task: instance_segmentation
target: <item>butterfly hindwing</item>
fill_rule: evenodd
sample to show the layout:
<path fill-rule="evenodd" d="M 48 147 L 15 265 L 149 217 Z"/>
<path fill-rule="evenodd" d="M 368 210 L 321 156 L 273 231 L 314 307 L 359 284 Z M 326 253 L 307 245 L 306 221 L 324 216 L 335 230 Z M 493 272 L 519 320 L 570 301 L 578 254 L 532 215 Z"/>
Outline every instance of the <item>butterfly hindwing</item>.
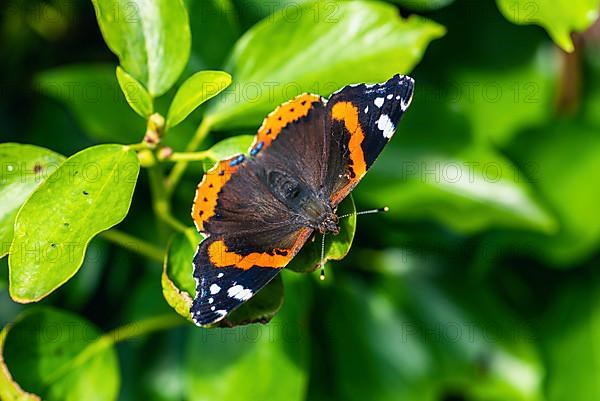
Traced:
<path fill-rule="evenodd" d="M 262 248 L 250 249 L 255 245 L 251 245 L 242 237 L 234 237 L 227 239 L 214 237 L 210 237 L 200 244 L 193 261 L 194 271 L 194 277 L 197 283 L 196 289 L 197 293 L 192 305 L 191 312 L 193 321 L 200 326 L 210 325 L 218 322 L 233 310 L 252 297 L 275 277 L 285 265 L 289 262 L 302 246 L 312 231 L 305 228 L 292 233 L 277 241 L 281 247 L 268 250 Z"/>

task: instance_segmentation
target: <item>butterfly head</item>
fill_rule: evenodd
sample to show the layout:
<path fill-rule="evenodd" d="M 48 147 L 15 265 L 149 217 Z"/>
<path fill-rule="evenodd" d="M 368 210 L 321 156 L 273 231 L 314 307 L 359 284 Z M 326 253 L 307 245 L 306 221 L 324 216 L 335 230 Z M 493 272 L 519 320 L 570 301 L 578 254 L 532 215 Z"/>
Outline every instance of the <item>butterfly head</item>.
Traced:
<path fill-rule="evenodd" d="M 331 233 L 335 235 L 339 234 L 340 230 L 338 223 L 338 217 L 335 213 L 331 213 L 324 216 L 324 217 L 318 225 L 318 229 L 321 234 Z"/>

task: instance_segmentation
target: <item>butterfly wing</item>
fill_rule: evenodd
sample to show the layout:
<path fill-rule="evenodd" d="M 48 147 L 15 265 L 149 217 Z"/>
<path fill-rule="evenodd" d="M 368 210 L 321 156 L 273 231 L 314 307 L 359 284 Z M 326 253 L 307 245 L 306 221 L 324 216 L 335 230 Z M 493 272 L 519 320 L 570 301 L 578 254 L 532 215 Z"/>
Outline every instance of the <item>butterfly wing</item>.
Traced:
<path fill-rule="evenodd" d="M 194 258 L 194 276 L 197 282 L 197 293 L 190 312 L 195 323 L 201 326 L 211 325 L 223 319 L 231 311 L 249 299 L 279 273 L 302 247 L 312 232 L 301 213 L 297 213 L 273 193 L 269 180 L 268 171 L 276 171 L 302 181 L 302 185 L 312 192 L 320 182 L 323 157 L 313 157 L 308 160 L 305 155 L 323 154 L 323 130 L 326 112 L 322 99 L 318 96 L 304 94 L 282 105 L 267 117 L 261 127 L 249 152 L 250 158 L 239 155 L 220 162 L 206 174 L 197 189 L 191 215 L 199 231 L 208 235 L 207 239 L 201 243 Z"/>
<path fill-rule="evenodd" d="M 198 325 L 205 326 L 216 323 L 224 318 L 230 312 L 248 300 L 276 276 L 279 272 L 295 255 L 306 241 L 312 230 L 307 228 L 301 228 L 293 232 L 288 233 L 282 238 L 285 231 L 278 231 L 273 243 L 263 247 L 256 247 L 249 241 L 247 236 L 210 237 L 201 243 L 194 258 L 194 274 L 197 284 L 197 295 L 192 305 L 191 312 L 193 321 Z M 257 237 L 265 234 L 257 230 L 253 235 Z"/>
<path fill-rule="evenodd" d="M 318 95 L 304 94 L 280 106 L 265 119 L 249 151 L 250 158 L 240 155 L 221 161 L 205 175 L 196 192 L 192 213 L 197 229 L 209 236 L 201 243 L 194 258 L 194 276 L 197 282 L 197 293 L 191 309 L 192 319 L 200 326 L 215 324 L 265 286 L 293 258 L 313 232 L 307 225 L 305 214 L 293 209 L 269 183 L 269 171 L 277 171 L 285 179 L 292 178 L 307 191 L 313 194 L 325 194 L 333 206 L 339 204 L 358 183 L 395 131 L 395 127 L 412 98 L 413 82 L 410 77 L 396 76 L 386 83 L 370 86 L 366 85 L 348 86 L 337 92 L 326 102 Z"/>
<path fill-rule="evenodd" d="M 399 121 L 411 102 L 414 89 L 414 80 L 406 76 L 396 75 L 385 83 L 370 85 L 366 84 L 347 86 L 332 95 L 327 103 L 327 115 L 325 131 L 327 138 L 327 161 L 322 180 L 332 203 L 335 207 L 354 189 L 394 134 Z"/>

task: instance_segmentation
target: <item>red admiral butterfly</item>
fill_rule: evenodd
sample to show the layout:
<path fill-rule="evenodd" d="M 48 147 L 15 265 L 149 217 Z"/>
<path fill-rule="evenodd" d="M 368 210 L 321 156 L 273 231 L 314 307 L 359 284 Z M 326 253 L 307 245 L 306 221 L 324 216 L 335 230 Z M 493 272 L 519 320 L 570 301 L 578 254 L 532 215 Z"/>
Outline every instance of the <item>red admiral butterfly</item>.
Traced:
<path fill-rule="evenodd" d="M 197 189 L 191 214 L 198 230 L 208 236 L 199 246 L 193 261 L 197 292 L 191 308 L 192 319 L 198 326 L 207 326 L 218 322 L 234 309 L 249 299 L 279 273 L 299 251 L 314 232 L 338 234 L 336 208 L 360 181 L 394 133 L 398 122 L 412 100 L 414 81 L 410 77 L 397 75 L 384 83 L 372 85 L 363 84 L 346 86 L 332 95 L 328 100 L 313 94 L 303 94 L 281 105 L 266 117 L 256 136 L 248 157 L 242 154 L 221 161 L 205 174 Z"/>

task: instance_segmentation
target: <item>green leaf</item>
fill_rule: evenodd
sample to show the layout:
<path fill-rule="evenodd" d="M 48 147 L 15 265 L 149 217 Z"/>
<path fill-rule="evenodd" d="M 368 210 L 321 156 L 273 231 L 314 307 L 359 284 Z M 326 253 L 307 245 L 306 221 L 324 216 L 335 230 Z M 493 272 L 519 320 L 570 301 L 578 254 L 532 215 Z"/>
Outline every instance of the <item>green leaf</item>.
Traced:
<path fill-rule="evenodd" d="M 298 16 L 296 13 L 299 13 L 298 7 L 306 3 L 314 3 L 314 0 L 279 0 L 275 1 L 267 0 L 232 0 L 233 3 L 237 12 L 236 16 L 240 23 L 242 29 L 246 30 L 250 28 L 261 20 L 271 15 L 280 10 L 286 8 L 292 20 L 296 20 Z M 331 4 L 328 9 L 330 13 L 336 9 L 336 4 Z"/>
<path fill-rule="evenodd" d="M 191 36 L 187 12 L 181 0 L 130 1 L 126 0 L 92 0 L 101 32 L 109 48 L 118 57 L 122 68 L 146 87 L 152 97 L 160 96 L 173 86 L 188 62 L 191 43 Z"/>
<path fill-rule="evenodd" d="M 119 367 L 116 352 L 112 346 L 105 347 L 82 361 L 83 351 L 97 343 L 101 333 L 92 325 L 78 316 L 48 308 L 36 308 L 21 315 L 13 324 L 6 326 L 0 335 L 0 397 L 4 400 L 14 400 L 31 401 L 35 400 L 56 401 L 72 400 L 111 401 L 116 400 L 120 386 Z"/>
<path fill-rule="evenodd" d="M 438 358 L 439 380 L 463 383 L 460 388 L 464 399 L 486 400 L 542 401 L 544 370 L 531 329 L 525 322 L 520 321 L 510 309 L 499 300 L 491 288 L 482 288 L 481 283 L 468 283 L 463 278 L 449 277 L 436 277 L 435 284 L 431 282 L 431 276 L 426 279 L 415 274 L 407 280 L 405 299 L 410 300 L 409 311 L 417 319 L 403 329 L 405 336 L 427 339 Z"/>
<path fill-rule="evenodd" d="M 108 229 L 122 221 L 128 212 L 139 171 L 139 161 L 136 153 L 126 147 L 118 145 L 99 145 L 84 150 L 70 157 L 42 183 L 21 208 L 16 218 L 14 238 L 9 254 L 10 292 L 13 299 L 22 303 L 38 301 L 63 284 L 77 272 L 82 263 L 88 243 L 98 233 Z"/>
<path fill-rule="evenodd" d="M 165 259 L 161 281 L 163 295 L 168 304 L 180 315 L 192 323 L 190 312 L 193 298 L 196 292 L 195 288 L 196 284 L 193 275 L 192 263 L 198 244 L 204 239 L 203 235 L 197 232 L 194 228 L 189 228 L 185 234 L 181 233 L 177 233 L 173 235 L 169 243 Z"/>
<path fill-rule="evenodd" d="M 438 390 L 430 379 L 435 371 L 435 361 L 422 336 L 413 336 L 411 330 L 414 326 L 407 316 L 394 305 L 393 300 L 374 285 L 361 285 L 358 280 L 340 280 L 325 293 L 327 297 L 321 300 L 323 316 L 318 321 L 316 330 L 323 339 L 319 342 L 323 348 L 314 352 L 321 356 L 314 375 L 318 388 L 325 389 L 336 396 L 331 398 L 352 401 L 365 400 L 382 401 L 405 400 L 422 400 L 433 401 Z M 321 359 L 325 358 L 336 369 L 328 370 Z M 369 369 L 360 369 L 368 365 Z"/>
<path fill-rule="evenodd" d="M 200 71 L 188 78 L 178 89 L 169 109 L 167 117 L 167 128 L 174 127 L 182 121 L 194 110 L 203 103 L 217 95 L 231 84 L 231 76 L 225 72 L 219 71 Z"/>
<path fill-rule="evenodd" d="M 130 107 L 139 115 L 145 119 L 153 113 L 153 103 L 152 99 L 145 88 L 134 78 L 126 72 L 119 66 L 116 67 L 116 75 L 121 89 Z"/>
<path fill-rule="evenodd" d="M 584 31 L 593 24 L 592 23 L 598 19 L 598 10 L 600 6 L 600 0 L 537 0 L 527 1 L 505 0 L 497 0 L 497 5 L 504 16 L 513 23 L 521 25 L 536 24 L 544 27 L 557 45 L 567 52 L 572 52 L 574 48 L 570 35 L 573 31 L 580 32 Z"/>
<path fill-rule="evenodd" d="M 476 139 L 491 139 L 493 143 L 502 146 L 506 145 L 521 129 L 545 122 L 553 116 L 553 99 L 558 69 L 557 60 L 554 54 L 539 47 L 536 54 L 516 67 L 496 68 L 461 69 L 452 74 L 449 85 L 445 88 L 420 88 L 427 93 L 432 93 L 436 90 L 447 94 L 446 100 L 454 112 L 464 115 L 469 121 Z M 427 109 L 423 107 L 422 112 L 427 113 Z"/>
<path fill-rule="evenodd" d="M 310 334 L 305 322 L 308 309 L 307 301 L 308 289 L 305 280 L 287 280 L 292 277 L 285 277 L 286 295 L 288 297 L 280 313 L 267 325 L 255 325 L 215 330 L 197 328 L 190 330 L 185 350 L 185 367 L 186 399 L 191 401 L 210 400 L 230 400 L 245 401 L 267 399 L 297 401 L 304 400 L 308 377 L 308 342 Z"/>
<path fill-rule="evenodd" d="M 467 145 L 460 151 L 451 151 L 435 145 L 428 146 L 405 143 L 399 138 L 395 138 L 361 184 L 354 192 L 354 196 L 369 207 L 390 206 L 390 218 L 416 219 L 420 218 L 435 219 L 459 231 L 466 233 L 480 231 L 489 227 L 506 227 L 552 233 L 558 228 L 554 218 L 533 190 L 531 183 L 525 173 L 495 151 L 489 148 Z M 437 141 L 442 144 L 444 139 L 437 135 Z M 455 131 L 449 130 L 450 136 Z"/>
<path fill-rule="evenodd" d="M 226 159 L 240 153 L 247 153 L 247 152 L 255 137 L 255 135 L 240 135 L 228 138 L 227 138 L 212 146 L 207 152 L 208 158 L 215 162 Z"/>
<path fill-rule="evenodd" d="M 8 268 L 6 259 L 1 259 L 0 262 L 0 293 L 2 293 L 8 286 Z"/>
<path fill-rule="evenodd" d="M 187 0 L 186 4 L 190 18 L 191 34 L 193 38 L 189 64 L 187 70 L 194 71 L 221 68 L 230 51 L 241 34 L 239 23 L 239 16 L 230 0 Z"/>
<path fill-rule="evenodd" d="M 193 275 L 192 263 L 197 247 L 204 237 L 191 227 L 186 233 L 175 233 L 171 239 L 165 259 L 161 282 L 164 296 L 167 303 L 179 314 L 191 322 L 190 310 L 196 291 L 196 285 Z M 283 302 L 283 284 L 279 277 L 272 281 L 247 302 L 230 314 L 225 320 L 220 323 L 221 326 L 235 326 L 257 322 L 267 323 L 280 309 Z"/>
<path fill-rule="evenodd" d="M 504 243 L 529 244 L 527 251 L 529 255 L 536 255 L 557 266 L 569 266 L 594 254 L 600 241 L 600 225 L 592 223 L 600 220 L 600 186 L 595 185 L 600 169 L 600 139 L 597 126 L 573 121 L 556 122 L 522 133 L 512 144 L 509 153 L 528 174 L 526 178 L 531 181 L 557 216 L 559 230 L 552 235 L 515 236 L 507 233 L 502 234 Z"/>
<path fill-rule="evenodd" d="M 211 103 L 206 115 L 213 127 L 228 127 L 257 126 L 264 117 L 278 105 L 302 92 L 313 92 L 325 96 L 347 84 L 359 82 L 378 82 L 387 80 L 396 73 L 407 73 L 419 62 L 429 42 L 445 33 L 444 27 L 421 17 L 413 16 L 406 20 L 401 19 L 395 7 L 383 3 L 354 1 L 335 3 L 322 2 L 302 4 L 296 18 L 291 19 L 284 9 L 265 19 L 251 29 L 238 41 L 226 68 L 234 78 L 232 89 L 225 92 Z"/>
<path fill-rule="evenodd" d="M 0 144 L 0 165 L 1 169 L 0 184 L 0 246 L 0 258 L 8 254 L 9 246 L 13 239 L 14 223 L 19 209 L 33 191 L 64 161 L 65 157 L 47 149 L 31 145 L 24 145 L 12 143 Z"/>
<path fill-rule="evenodd" d="M 597 379 L 597 373 L 600 366 L 600 348 L 598 348 L 598 338 L 600 338 L 600 277 L 596 274 L 586 275 L 586 280 L 579 280 L 573 285 L 569 285 L 563 289 L 545 315 L 539 334 L 544 352 L 546 356 L 548 369 L 547 384 L 547 400 L 552 401 L 558 401 L 568 399 L 576 399 L 580 401 L 594 401 L 600 399 L 600 386 Z"/>
<path fill-rule="evenodd" d="M 71 110 L 86 133 L 97 140 L 124 143 L 131 143 L 140 141 L 145 131 L 145 125 L 127 105 L 127 101 L 119 88 L 115 78 L 114 67 L 109 65 L 72 65 L 49 70 L 36 76 L 36 87 L 42 94 L 56 99 L 63 103 Z"/>
<path fill-rule="evenodd" d="M 329 235 L 325 237 L 325 261 L 332 260 L 340 260 L 344 258 L 350 250 L 354 237 L 356 229 L 356 212 L 354 202 L 352 196 L 349 196 L 339 205 L 337 213 L 339 215 L 351 214 L 339 222 L 340 232 L 337 236 Z M 321 235 L 315 234 L 311 243 L 310 240 L 292 260 L 286 268 L 298 272 L 312 272 L 318 267 L 321 260 Z"/>
<path fill-rule="evenodd" d="M 450 142 L 456 137 L 470 136 L 474 141 L 487 142 L 504 147 L 521 130 L 548 121 L 554 114 L 557 82 L 561 70 L 560 62 L 542 31 L 533 27 L 523 28 L 507 22 L 492 3 L 480 1 L 477 5 L 478 18 L 471 19 L 467 25 L 464 21 L 464 7 L 453 6 L 444 11 L 444 23 L 449 32 L 454 32 L 444 39 L 444 46 L 435 46 L 427 55 L 426 59 L 419 65 L 415 98 L 400 127 L 410 134 L 416 129 L 435 145 L 436 137 Z M 461 130 L 451 134 L 448 124 L 463 118 L 466 125 L 454 128 Z M 470 47 L 460 58 L 455 57 L 456 48 Z M 444 118 L 431 119 L 431 115 L 437 115 L 443 112 Z M 506 43 L 518 43 L 520 46 L 505 46 Z"/>

